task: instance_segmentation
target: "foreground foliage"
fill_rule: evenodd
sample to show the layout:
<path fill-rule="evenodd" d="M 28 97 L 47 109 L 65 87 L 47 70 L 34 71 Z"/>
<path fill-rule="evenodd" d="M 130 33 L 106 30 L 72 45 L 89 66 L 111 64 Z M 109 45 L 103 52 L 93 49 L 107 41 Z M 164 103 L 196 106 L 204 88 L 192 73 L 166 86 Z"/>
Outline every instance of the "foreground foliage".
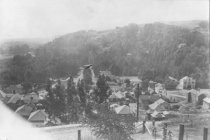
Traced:
<path fill-rule="evenodd" d="M 99 104 L 89 103 L 88 111 L 87 109 L 86 112 L 86 117 L 83 122 L 84 125 L 90 127 L 95 135 L 98 137 L 104 137 L 109 139 L 110 140 L 129 140 L 131 139 L 130 135 L 133 131 L 134 129 L 134 125 L 135 117 L 131 115 L 118 115 L 114 112 L 110 111 L 110 110 L 107 103 Z"/>

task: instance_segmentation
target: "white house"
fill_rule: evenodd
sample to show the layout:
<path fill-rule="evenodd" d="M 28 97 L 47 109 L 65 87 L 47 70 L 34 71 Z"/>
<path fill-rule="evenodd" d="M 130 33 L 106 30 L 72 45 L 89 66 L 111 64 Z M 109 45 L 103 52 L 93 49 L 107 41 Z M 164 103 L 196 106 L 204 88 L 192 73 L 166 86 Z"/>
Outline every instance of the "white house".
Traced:
<path fill-rule="evenodd" d="M 181 78 L 177 87 L 177 89 L 188 89 L 189 88 L 194 89 L 195 88 L 196 80 L 190 77 L 186 76 L 182 78 L 182 80 Z"/>
<path fill-rule="evenodd" d="M 210 98 L 208 97 L 207 97 L 203 99 L 203 109 L 208 110 L 206 109 L 210 109 Z"/>

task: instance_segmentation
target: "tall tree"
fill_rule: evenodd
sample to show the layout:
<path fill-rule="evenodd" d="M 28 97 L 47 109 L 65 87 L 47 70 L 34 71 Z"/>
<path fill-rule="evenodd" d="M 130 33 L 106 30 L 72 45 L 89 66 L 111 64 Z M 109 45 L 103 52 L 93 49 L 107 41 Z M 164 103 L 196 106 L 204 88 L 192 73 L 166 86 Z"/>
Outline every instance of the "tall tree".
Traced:
<path fill-rule="evenodd" d="M 84 81 L 83 80 L 79 80 L 77 84 L 78 93 L 80 98 L 81 104 L 82 102 L 83 108 L 86 104 L 86 95 L 84 87 Z"/>
<path fill-rule="evenodd" d="M 106 77 L 103 75 L 99 75 L 96 85 L 97 87 L 97 91 L 96 96 L 98 97 L 99 101 L 99 103 L 103 103 L 108 97 L 108 93 L 107 92 L 109 88 L 109 86 L 106 81 Z"/>
<path fill-rule="evenodd" d="M 78 92 L 75 86 L 75 84 L 73 80 L 73 76 L 72 78 L 71 75 L 67 83 L 67 101 L 66 112 L 68 113 L 67 117 L 68 115 L 67 119 L 69 122 L 72 121 L 78 121 L 78 116 L 80 109 L 80 100 L 78 94 Z"/>

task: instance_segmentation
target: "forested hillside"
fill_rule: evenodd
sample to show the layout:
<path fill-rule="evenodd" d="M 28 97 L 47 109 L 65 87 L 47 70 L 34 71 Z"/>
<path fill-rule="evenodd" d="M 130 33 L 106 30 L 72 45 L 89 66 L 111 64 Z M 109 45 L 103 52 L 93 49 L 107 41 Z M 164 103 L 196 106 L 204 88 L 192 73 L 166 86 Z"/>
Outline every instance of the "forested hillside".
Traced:
<path fill-rule="evenodd" d="M 61 36 L 35 50 L 35 58 L 29 55 L 16 55 L 7 65 L 7 70 L 2 73 L 1 76 L 2 82 L 8 84 L 14 83 L 35 82 L 44 82 L 47 77 L 64 77 L 70 74 L 72 75 L 76 75 L 80 67 L 85 64 L 92 63 L 96 74 L 97 74 L 99 70 L 109 70 L 116 75 L 137 75 L 142 79 L 147 79 L 162 82 L 169 75 L 178 79 L 184 76 L 191 76 L 197 79 L 199 87 L 207 87 L 208 73 L 208 58 L 209 54 L 208 37 L 208 22 L 198 22 L 198 26 L 195 28 L 187 28 L 184 26 L 173 25 L 158 23 L 141 25 L 133 24 L 123 27 L 117 27 L 116 29 L 103 31 L 81 31 Z"/>

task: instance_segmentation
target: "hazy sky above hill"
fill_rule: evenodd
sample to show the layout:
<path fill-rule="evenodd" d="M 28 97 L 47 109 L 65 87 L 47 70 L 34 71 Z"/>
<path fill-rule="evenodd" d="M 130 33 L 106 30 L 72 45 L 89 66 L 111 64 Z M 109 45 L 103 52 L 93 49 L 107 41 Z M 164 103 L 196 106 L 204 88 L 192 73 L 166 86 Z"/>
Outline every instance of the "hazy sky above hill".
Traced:
<path fill-rule="evenodd" d="M 93 29 L 100 30 L 112 28 L 129 24 L 130 23 L 135 23 L 139 24 L 143 23 L 159 21 L 173 21 L 188 20 L 201 19 L 208 20 L 209 14 L 209 0 L 0 0 L 0 41 L 5 39 L 16 38 L 51 38 L 68 33 L 80 30 L 84 30 Z"/>

